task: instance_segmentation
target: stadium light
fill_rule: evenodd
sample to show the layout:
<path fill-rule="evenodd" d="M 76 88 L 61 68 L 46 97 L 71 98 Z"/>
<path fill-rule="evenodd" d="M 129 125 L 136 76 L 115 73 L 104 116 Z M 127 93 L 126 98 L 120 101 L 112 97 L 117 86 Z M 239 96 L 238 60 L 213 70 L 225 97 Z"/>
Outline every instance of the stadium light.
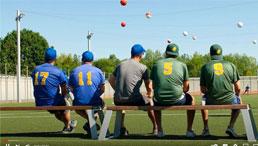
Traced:
<path fill-rule="evenodd" d="M 21 61 L 20 56 L 21 56 L 20 53 L 21 55 L 20 51 L 21 53 L 20 48 L 20 22 L 21 18 L 25 15 L 19 11 L 21 10 L 17 10 L 17 15 L 15 19 L 16 20 L 17 32 L 17 74 L 16 72 L 17 76 L 17 102 L 21 102 L 20 91 L 20 86 L 21 70 L 21 63 L 20 59 Z"/>
<path fill-rule="evenodd" d="M 90 49 L 90 40 L 94 33 L 93 33 L 89 31 L 88 32 L 87 38 L 88 42 L 88 52 Z"/>

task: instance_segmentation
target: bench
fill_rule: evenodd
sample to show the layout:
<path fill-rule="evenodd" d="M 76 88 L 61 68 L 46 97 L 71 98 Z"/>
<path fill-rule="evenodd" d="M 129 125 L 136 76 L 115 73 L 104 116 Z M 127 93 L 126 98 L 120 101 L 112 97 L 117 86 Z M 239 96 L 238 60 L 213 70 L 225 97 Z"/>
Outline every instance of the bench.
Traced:
<path fill-rule="evenodd" d="M 112 112 L 115 111 L 116 113 L 115 125 L 114 132 L 114 136 L 112 137 L 117 137 L 120 135 L 122 111 L 125 110 L 211 110 L 234 109 L 240 109 L 242 113 L 245 129 L 248 141 L 256 141 L 258 138 L 257 131 L 255 123 L 252 112 L 248 104 L 243 104 L 241 105 L 209 105 L 203 106 L 199 105 L 191 106 L 192 105 L 184 106 L 108 106 L 104 108 L 106 110 L 105 117 L 103 111 L 97 108 L 90 106 L 53 106 L 31 107 L 0 107 L 0 111 L 13 111 L 42 110 L 86 110 L 88 115 L 89 115 L 89 120 L 91 131 L 91 138 L 94 139 L 103 140 L 107 140 L 107 136 L 108 130 L 112 115 Z M 96 122 L 94 116 L 94 111 L 98 111 L 99 116 L 102 124 L 99 135 L 99 137 L 97 133 Z M 103 117 L 104 116 L 103 120 L 101 117 Z"/>
<path fill-rule="evenodd" d="M 94 139 L 98 139 L 98 135 L 97 130 L 96 123 L 94 115 L 95 111 L 97 111 L 100 118 L 101 123 L 102 123 L 104 119 L 104 115 L 103 110 L 98 109 L 100 108 L 89 106 L 47 106 L 29 107 L 1 107 L 0 105 L 0 111 L 24 111 L 47 110 L 86 110 L 86 111 L 88 115 L 89 122 L 91 133 L 91 138 Z"/>
<path fill-rule="evenodd" d="M 106 109 L 105 117 L 102 125 L 101 128 L 98 140 L 107 140 L 106 135 L 110 122 L 113 110 L 114 111 L 116 112 L 116 115 L 114 133 L 113 137 L 115 138 L 119 136 L 120 134 L 121 124 L 122 110 L 212 110 L 233 109 L 240 109 L 242 114 L 246 133 L 248 141 L 256 141 L 258 138 L 257 131 L 255 123 L 252 112 L 248 104 L 244 104 L 240 105 L 208 105 L 204 106 L 200 105 L 190 106 L 192 105 L 182 106 L 107 106 Z"/>

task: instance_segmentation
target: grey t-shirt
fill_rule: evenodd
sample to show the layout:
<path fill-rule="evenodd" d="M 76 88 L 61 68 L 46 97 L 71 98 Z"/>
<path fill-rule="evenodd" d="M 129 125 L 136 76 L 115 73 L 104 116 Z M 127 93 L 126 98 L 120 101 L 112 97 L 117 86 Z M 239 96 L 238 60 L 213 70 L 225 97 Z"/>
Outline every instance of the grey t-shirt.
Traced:
<path fill-rule="evenodd" d="M 124 61 L 119 65 L 118 65 L 113 73 L 116 79 L 116 86 L 114 96 L 114 98 L 119 99 L 127 99 L 143 97 L 142 96 L 140 92 L 140 88 L 143 80 L 149 80 L 149 78 L 148 71 L 146 66 L 138 62 L 133 60 L 134 59 L 131 59 Z"/>

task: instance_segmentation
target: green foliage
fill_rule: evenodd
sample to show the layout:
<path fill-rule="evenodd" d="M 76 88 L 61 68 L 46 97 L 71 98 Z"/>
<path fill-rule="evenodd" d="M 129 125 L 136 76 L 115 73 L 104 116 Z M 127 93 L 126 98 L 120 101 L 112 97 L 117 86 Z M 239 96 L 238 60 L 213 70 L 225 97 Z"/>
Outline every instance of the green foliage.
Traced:
<path fill-rule="evenodd" d="M 48 49 L 48 44 L 47 40 L 38 33 L 36 32 L 30 31 L 32 30 L 23 29 L 21 32 L 21 72 L 22 74 L 26 74 L 26 66 L 28 66 L 29 73 L 33 70 L 35 66 L 43 63 L 44 61 L 44 51 L 47 47 Z M 0 59 L 1 65 L 0 63 L 1 73 L 5 72 L 4 71 L 3 68 L 5 67 L 5 63 L 7 66 L 8 74 L 16 74 L 17 54 L 17 35 L 16 31 L 12 31 L 12 32 L 7 34 L 5 38 L 1 41 L 1 48 L 0 55 L 1 61 Z"/>
<path fill-rule="evenodd" d="M 60 54 L 57 58 L 55 65 L 64 71 L 66 74 L 67 75 L 69 76 L 70 73 L 73 69 L 81 64 L 81 62 L 79 58 L 79 56 L 75 55 L 72 56 L 72 54 L 64 55 L 66 54 Z"/>
<path fill-rule="evenodd" d="M 236 66 L 238 69 L 240 75 L 243 76 L 252 76 L 257 75 L 257 70 L 258 68 L 256 60 L 254 57 L 251 57 L 244 54 L 243 55 L 237 54 L 232 54 L 224 56 L 224 60 L 227 60 L 231 62 L 236 65 Z"/>
<path fill-rule="evenodd" d="M 192 55 L 194 56 L 191 56 L 183 55 L 179 57 L 182 61 L 182 62 L 186 63 L 186 64 L 188 68 L 190 78 L 191 77 L 198 77 L 200 76 L 200 72 L 203 65 L 208 62 L 210 61 L 210 57 L 208 55 L 204 55 L 198 54 L 197 52 Z"/>
<path fill-rule="evenodd" d="M 93 65 L 99 68 L 104 72 L 105 72 L 105 77 L 108 78 L 110 74 L 114 71 L 115 67 L 120 63 L 120 60 L 113 54 L 108 57 L 110 58 L 102 58 L 95 61 L 94 62 L 93 64 L 95 64 Z"/>
<path fill-rule="evenodd" d="M 141 62 L 141 63 L 145 64 L 148 68 L 150 70 L 151 70 L 154 63 L 161 58 L 162 58 L 162 54 L 158 51 L 156 50 L 155 52 L 150 49 L 147 49 L 144 57 Z"/>

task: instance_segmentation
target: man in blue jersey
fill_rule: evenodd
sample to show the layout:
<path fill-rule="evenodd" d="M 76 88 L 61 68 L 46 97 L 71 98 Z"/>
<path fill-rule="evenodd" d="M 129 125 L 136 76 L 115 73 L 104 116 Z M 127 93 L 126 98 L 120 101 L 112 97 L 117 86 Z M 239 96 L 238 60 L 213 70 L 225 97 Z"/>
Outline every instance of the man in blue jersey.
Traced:
<path fill-rule="evenodd" d="M 103 107 L 104 103 L 101 97 L 100 96 L 104 93 L 105 87 L 105 80 L 103 72 L 98 68 L 93 66 L 92 63 L 94 59 L 93 53 L 89 51 L 87 51 L 82 54 L 82 65 L 74 69 L 70 75 L 69 82 L 70 87 L 74 95 L 74 98 L 73 105 L 77 106 L 86 105 L 92 106 Z M 86 119 L 89 119 L 85 110 L 77 110 L 76 113 L 77 113 L 81 116 Z M 85 131 L 89 134 L 90 134 L 90 130 L 88 122 L 87 121 L 83 127 Z"/>
<path fill-rule="evenodd" d="M 31 76 L 33 80 L 34 94 L 36 106 L 64 106 L 66 105 L 65 101 L 65 97 L 67 94 L 67 79 L 63 72 L 61 70 L 54 66 L 54 65 L 56 58 L 56 50 L 53 48 L 48 48 L 45 52 L 45 63 L 36 67 L 33 71 L 31 75 Z M 65 133 L 71 133 L 76 126 L 77 121 L 70 120 L 70 114 L 69 110 L 53 110 L 48 112 L 55 114 L 55 117 L 59 120 L 63 122 L 65 126 L 62 132 Z M 60 86 L 61 88 L 61 95 L 60 92 Z"/>

